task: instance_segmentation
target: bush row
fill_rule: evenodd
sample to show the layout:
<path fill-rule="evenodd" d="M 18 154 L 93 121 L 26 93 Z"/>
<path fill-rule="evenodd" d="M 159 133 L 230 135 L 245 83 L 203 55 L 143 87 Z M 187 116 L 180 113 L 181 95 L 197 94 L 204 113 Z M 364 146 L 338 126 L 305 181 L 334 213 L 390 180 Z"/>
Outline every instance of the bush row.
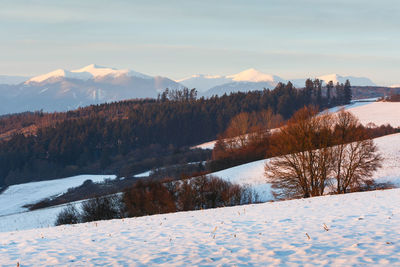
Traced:
<path fill-rule="evenodd" d="M 174 212 L 213 208 L 238 205 L 259 202 L 259 198 L 256 192 L 250 188 L 231 183 L 214 176 L 201 176 L 184 180 L 166 180 L 160 181 L 152 180 L 148 181 L 142 180 L 135 183 L 132 187 L 128 189 L 121 195 L 115 195 L 102 197 L 98 197 L 85 201 L 79 208 L 69 205 L 59 213 L 55 224 L 57 225 L 78 223 L 127 217 L 133 217 Z"/>

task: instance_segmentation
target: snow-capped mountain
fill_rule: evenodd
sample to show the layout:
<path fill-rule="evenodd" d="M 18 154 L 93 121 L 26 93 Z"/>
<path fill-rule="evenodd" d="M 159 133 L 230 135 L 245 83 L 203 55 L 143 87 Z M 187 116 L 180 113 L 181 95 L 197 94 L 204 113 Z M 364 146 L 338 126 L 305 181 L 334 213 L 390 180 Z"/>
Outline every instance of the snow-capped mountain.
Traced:
<path fill-rule="evenodd" d="M 180 89 L 184 87 L 176 82 L 167 78 L 159 76 L 152 77 L 132 70 L 103 67 L 92 64 L 80 69 L 74 70 L 68 70 L 60 69 L 44 74 L 33 77 L 18 85 L 0 85 L 0 93 L 3 97 L 0 100 L 0 114 L 39 110 L 50 111 L 63 111 L 93 104 L 137 98 L 155 98 L 159 92 L 167 88 L 174 89 Z"/>
<path fill-rule="evenodd" d="M 236 74 L 223 76 L 215 75 L 194 75 L 188 78 L 182 79 L 176 81 L 189 88 L 195 88 L 204 95 L 207 96 L 228 94 L 232 92 L 243 91 L 257 90 L 261 90 L 264 88 L 272 88 L 276 86 L 279 82 L 285 82 L 287 81 L 275 75 L 267 74 L 252 68 Z"/>
<path fill-rule="evenodd" d="M 56 82 L 60 79 L 72 79 L 87 80 L 91 79 L 98 80 L 104 79 L 106 77 L 115 79 L 124 76 L 132 77 L 136 77 L 144 79 L 152 79 L 152 77 L 147 75 L 130 70 L 126 69 L 121 69 L 121 70 L 113 68 L 99 66 L 94 64 L 91 64 L 80 69 L 68 71 L 69 70 L 59 69 L 42 75 L 36 76 L 26 81 L 25 84 L 37 83 L 48 82 Z"/>
<path fill-rule="evenodd" d="M 278 84 L 276 83 L 281 82 L 285 81 L 285 80 L 275 75 L 267 74 L 263 73 L 260 71 L 253 68 L 251 68 L 236 74 L 226 76 L 229 78 L 233 81 L 238 82 L 268 82 L 272 84 Z"/>

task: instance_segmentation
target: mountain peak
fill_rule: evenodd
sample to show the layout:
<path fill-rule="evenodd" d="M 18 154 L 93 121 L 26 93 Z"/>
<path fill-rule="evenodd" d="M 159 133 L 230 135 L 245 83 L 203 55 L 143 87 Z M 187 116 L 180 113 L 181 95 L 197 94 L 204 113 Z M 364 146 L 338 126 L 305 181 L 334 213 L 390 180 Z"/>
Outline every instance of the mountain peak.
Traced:
<path fill-rule="evenodd" d="M 274 82 L 276 78 L 272 75 L 263 73 L 257 69 L 251 68 L 238 73 L 233 75 L 226 76 L 234 81 L 239 81 L 258 82 Z"/>
<path fill-rule="evenodd" d="M 343 76 L 338 74 L 333 73 L 335 74 L 330 74 L 324 75 L 317 77 L 318 79 L 324 81 L 325 83 L 329 83 L 327 82 L 332 81 L 334 84 L 339 83 L 345 83 L 347 79 L 348 80 L 350 81 L 352 85 L 363 86 L 375 86 L 377 85 L 368 78 L 364 77 L 347 76 Z"/>

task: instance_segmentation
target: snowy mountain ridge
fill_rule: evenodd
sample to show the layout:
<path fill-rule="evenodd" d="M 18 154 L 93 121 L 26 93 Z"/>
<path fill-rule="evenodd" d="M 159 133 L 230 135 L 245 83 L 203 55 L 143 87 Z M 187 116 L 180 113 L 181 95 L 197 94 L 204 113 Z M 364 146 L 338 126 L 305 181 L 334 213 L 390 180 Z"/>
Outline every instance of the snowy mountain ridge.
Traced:
<path fill-rule="evenodd" d="M 133 77 L 137 77 L 145 79 L 151 79 L 152 77 L 132 70 L 124 69 L 120 69 L 105 67 L 94 64 L 89 65 L 79 69 L 70 71 L 62 69 L 58 69 L 54 71 L 44 74 L 33 77 L 24 83 L 26 84 L 33 83 L 33 82 L 37 83 L 41 83 L 49 80 L 53 80 L 59 78 L 65 78 L 85 80 L 94 79 L 99 79 L 106 76 L 110 76 L 114 78 L 117 78 L 125 75 Z"/>

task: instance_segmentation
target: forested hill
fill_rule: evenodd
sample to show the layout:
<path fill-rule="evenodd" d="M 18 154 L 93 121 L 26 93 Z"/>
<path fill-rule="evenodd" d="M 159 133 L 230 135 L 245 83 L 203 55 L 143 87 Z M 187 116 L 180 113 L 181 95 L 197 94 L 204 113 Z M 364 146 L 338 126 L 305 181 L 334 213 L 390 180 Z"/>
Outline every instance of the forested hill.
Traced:
<path fill-rule="evenodd" d="M 270 109 L 288 119 L 295 111 L 306 105 L 313 104 L 321 107 L 350 102 L 350 84 L 342 85 L 331 89 L 329 96 L 322 92 L 320 82 L 311 82 L 303 89 L 295 89 L 291 83 L 279 85 L 273 90 L 256 91 L 247 93 L 237 93 L 220 97 L 203 98 L 197 99 L 195 90 L 173 91 L 164 91 L 157 100 L 133 100 L 92 106 L 64 113 L 26 113 L 2 117 L 0 121 L 0 128 L 4 138 L 0 143 L 0 186 L 14 184 L 34 180 L 55 178 L 85 172 L 97 173 L 108 172 L 130 175 L 160 163 L 159 159 L 163 156 L 185 152 L 192 161 L 202 156 L 190 154 L 186 147 L 216 138 L 218 134 L 224 131 L 232 118 L 242 112 L 251 112 Z"/>

